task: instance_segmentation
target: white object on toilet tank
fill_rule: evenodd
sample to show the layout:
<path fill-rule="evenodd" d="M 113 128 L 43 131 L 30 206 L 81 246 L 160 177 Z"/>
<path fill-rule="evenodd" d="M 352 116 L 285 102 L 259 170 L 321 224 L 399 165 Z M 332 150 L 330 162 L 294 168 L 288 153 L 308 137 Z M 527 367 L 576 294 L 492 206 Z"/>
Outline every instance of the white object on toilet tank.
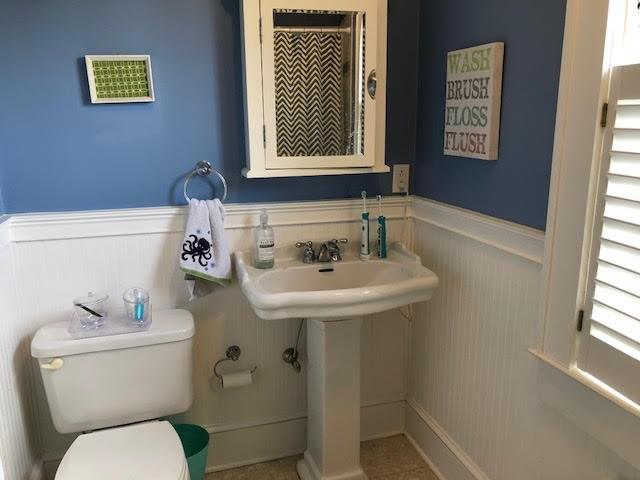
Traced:
<path fill-rule="evenodd" d="M 158 418 L 183 412 L 189 408 L 193 399 L 192 378 L 192 347 L 194 324 L 191 313 L 184 310 L 155 311 L 152 326 L 148 331 L 126 334 L 73 340 L 67 330 L 69 322 L 60 322 L 47 325 L 38 330 L 31 344 L 31 354 L 38 360 L 47 398 L 55 428 L 60 434 L 93 430 Z"/>

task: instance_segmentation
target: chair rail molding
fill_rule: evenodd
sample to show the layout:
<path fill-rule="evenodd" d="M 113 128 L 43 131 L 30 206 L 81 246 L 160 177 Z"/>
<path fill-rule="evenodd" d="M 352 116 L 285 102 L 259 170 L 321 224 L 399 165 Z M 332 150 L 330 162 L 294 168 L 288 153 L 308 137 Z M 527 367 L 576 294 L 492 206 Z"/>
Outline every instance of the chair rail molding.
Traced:
<path fill-rule="evenodd" d="M 534 263 L 542 264 L 544 244 L 544 232 L 528 227 L 478 213 L 420 197 L 412 196 L 411 214 L 415 221 L 423 222 L 452 232 L 526 259 Z"/>
<path fill-rule="evenodd" d="M 173 233 L 183 231 L 188 212 L 187 207 L 150 207 L 146 208 L 50 213 L 17 214 L 9 218 L 12 242 L 21 242 L 126 235 L 157 233 Z M 225 229 L 230 230 L 251 228 L 259 224 L 259 215 L 263 208 L 269 212 L 270 224 L 274 226 L 288 226 L 348 222 L 358 222 L 362 206 L 361 199 L 267 203 L 231 204 L 225 206 Z M 411 201 L 402 197 L 385 197 L 382 204 L 388 219 L 399 219 L 404 216 L 405 206 L 408 210 Z"/>
<path fill-rule="evenodd" d="M 183 231 L 188 211 L 186 207 L 149 207 L 145 208 L 48 213 L 16 214 L 0 225 L 0 241 L 22 242 L 162 233 L 174 233 Z M 400 220 L 406 218 L 428 223 L 521 257 L 538 264 L 542 264 L 544 243 L 544 232 L 461 208 L 455 207 L 418 196 L 393 196 L 383 198 L 382 206 L 387 220 Z M 238 204 L 226 205 L 225 229 L 231 230 L 252 228 L 259 223 L 260 212 L 265 208 L 269 213 L 270 223 L 274 226 L 314 225 L 347 222 L 359 222 L 362 204 L 360 199 L 340 200 Z"/>
<path fill-rule="evenodd" d="M 11 226 L 10 217 L 0 217 L 0 248 L 9 245 L 11 242 Z"/>

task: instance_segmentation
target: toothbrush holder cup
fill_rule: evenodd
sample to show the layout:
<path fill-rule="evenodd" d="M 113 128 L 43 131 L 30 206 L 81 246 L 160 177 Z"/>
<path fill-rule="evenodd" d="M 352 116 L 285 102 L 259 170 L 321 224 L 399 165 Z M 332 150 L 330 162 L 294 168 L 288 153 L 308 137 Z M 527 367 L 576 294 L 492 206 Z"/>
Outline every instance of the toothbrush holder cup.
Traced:
<path fill-rule="evenodd" d="M 150 297 L 148 292 L 141 288 L 134 287 L 124 292 L 123 297 L 124 304 L 126 315 L 129 321 L 137 323 L 144 323 L 148 320 L 150 311 Z"/>

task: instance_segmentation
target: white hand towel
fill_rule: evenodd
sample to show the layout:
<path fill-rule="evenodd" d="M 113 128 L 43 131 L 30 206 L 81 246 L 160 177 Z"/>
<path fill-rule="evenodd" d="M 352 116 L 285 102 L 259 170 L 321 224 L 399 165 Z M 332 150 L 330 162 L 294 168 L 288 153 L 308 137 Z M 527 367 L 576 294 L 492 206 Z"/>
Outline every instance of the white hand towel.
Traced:
<path fill-rule="evenodd" d="M 224 207 L 218 199 L 206 201 L 191 199 L 185 234 L 180 257 L 180 268 L 184 272 L 191 298 L 204 296 L 212 291 L 213 284 L 228 285 L 231 280 L 231 263 L 228 246 L 226 242 L 224 228 Z"/>

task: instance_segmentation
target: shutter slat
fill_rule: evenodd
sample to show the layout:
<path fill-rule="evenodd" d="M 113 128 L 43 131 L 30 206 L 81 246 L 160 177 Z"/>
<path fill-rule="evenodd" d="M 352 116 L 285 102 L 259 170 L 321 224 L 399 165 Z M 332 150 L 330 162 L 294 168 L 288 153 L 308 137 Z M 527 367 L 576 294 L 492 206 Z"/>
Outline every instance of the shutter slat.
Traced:
<path fill-rule="evenodd" d="M 602 238 L 621 244 L 630 246 L 636 249 L 640 249 L 640 226 L 618 221 L 613 219 L 605 218 L 603 225 Z"/>
<path fill-rule="evenodd" d="M 626 104 L 628 105 L 616 105 L 616 112 L 615 129 L 640 129 L 640 106 Z"/>
<path fill-rule="evenodd" d="M 608 178 L 606 194 L 609 197 L 613 197 L 638 202 L 640 202 L 640 179 L 629 177 L 609 174 Z M 638 205 L 638 212 L 640 215 L 640 205 Z"/>
<path fill-rule="evenodd" d="M 640 255 L 638 255 L 638 251 L 606 240 L 601 241 L 599 254 L 598 258 L 610 264 L 632 271 L 636 273 L 640 273 Z"/>
<path fill-rule="evenodd" d="M 638 344 L 622 335 L 616 331 L 608 328 L 597 323 L 591 324 L 590 334 L 596 338 L 617 350 L 639 361 L 640 361 L 640 349 Z"/>
<path fill-rule="evenodd" d="M 640 275 L 629 270 L 624 269 L 599 260 L 596 275 L 596 280 L 603 282 L 637 296 L 640 296 Z"/>
<path fill-rule="evenodd" d="M 596 281 L 596 285 L 594 293 L 594 300 L 613 309 L 631 317 L 637 320 L 640 320 L 640 298 L 609 285 Z"/>
<path fill-rule="evenodd" d="M 640 131 L 636 129 L 615 129 L 613 139 L 613 150 L 634 153 L 640 153 Z"/>
<path fill-rule="evenodd" d="M 609 171 L 611 174 L 622 175 L 640 178 L 640 154 L 616 152 L 612 152 Z"/>
<path fill-rule="evenodd" d="M 640 345 L 640 321 L 619 312 L 599 303 L 595 302 L 593 308 L 591 319 L 606 328 L 616 332 L 628 339 Z"/>
<path fill-rule="evenodd" d="M 605 202 L 604 217 L 619 220 L 631 224 L 640 225 L 640 203 L 628 200 L 610 197 L 606 197 Z"/>

